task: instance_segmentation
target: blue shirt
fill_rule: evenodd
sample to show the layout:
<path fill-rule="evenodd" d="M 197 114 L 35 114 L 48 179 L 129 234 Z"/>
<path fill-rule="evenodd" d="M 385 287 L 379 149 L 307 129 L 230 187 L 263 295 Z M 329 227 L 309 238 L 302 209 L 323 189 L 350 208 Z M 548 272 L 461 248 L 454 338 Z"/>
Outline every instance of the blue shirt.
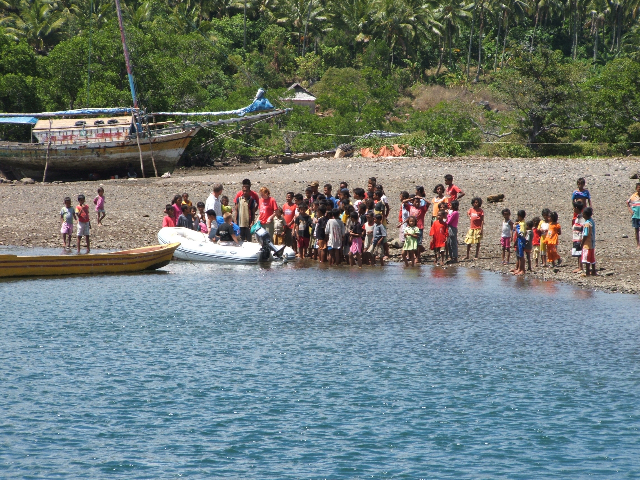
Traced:
<path fill-rule="evenodd" d="M 575 190 L 572 195 L 572 202 L 576 200 L 582 200 L 584 205 L 586 205 L 586 200 L 590 200 L 590 194 L 588 190 L 584 189 L 583 191 Z"/>

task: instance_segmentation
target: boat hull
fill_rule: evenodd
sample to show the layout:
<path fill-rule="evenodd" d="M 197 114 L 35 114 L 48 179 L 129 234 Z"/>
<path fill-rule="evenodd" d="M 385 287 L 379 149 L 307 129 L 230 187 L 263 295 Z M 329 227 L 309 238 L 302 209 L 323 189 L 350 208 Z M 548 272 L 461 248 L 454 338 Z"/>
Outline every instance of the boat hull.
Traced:
<path fill-rule="evenodd" d="M 47 172 L 47 180 L 75 178 L 91 174 L 104 179 L 116 175 L 126 175 L 129 163 L 133 166 L 139 175 L 143 174 L 140 167 L 140 151 L 142 151 L 145 176 L 154 176 L 154 171 L 151 153 L 159 175 L 173 171 L 182 153 L 199 129 L 195 128 L 170 134 L 152 137 L 150 145 L 148 138 L 140 139 L 140 150 L 134 137 L 119 141 L 79 144 L 50 145 Z M 42 178 L 47 160 L 47 144 L 0 142 L 0 170 L 17 178 L 30 177 L 36 179 Z"/>
<path fill-rule="evenodd" d="M 160 245 L 110 253 L 78 255 L 24 256 L 8 255 L 0 255 L 0 277 L 58 276 L 63 275 L 125 273 L 157 269 L 167 265 L 171 260 L 174 253 L 179 244 L 175 243 L 167 245 Z"/>
<path fill-rule="evenodd" d="M 250 242 L 243 242 L 241 246 L 227 246 L 209 241 L 207 235 L 181 227 L 165 227 L 158 232 L 158 243 L 165 244 L 176 242 L 180 243 L 174 254 L 175 258 L 187 261 L 228 264 L 256 264 L 262 261 L 262 248 L 259 244 Z M 284 259 L 289 260 L 296 257 L 289 247 L 285 254 Z M 266 261 L 274 261 L 273 255 L 269 254 Z"/>

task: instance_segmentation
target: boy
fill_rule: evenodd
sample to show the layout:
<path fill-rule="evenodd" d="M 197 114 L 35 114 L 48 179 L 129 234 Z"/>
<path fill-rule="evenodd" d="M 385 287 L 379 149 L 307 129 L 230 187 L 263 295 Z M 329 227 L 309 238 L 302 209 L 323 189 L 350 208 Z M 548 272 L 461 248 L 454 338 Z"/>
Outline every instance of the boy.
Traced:
<path fill-rule="evenodd" d="M 375 265 L 375 261 L 377 256 L 379 256 L 381 266 L 384 266 L 384 246 L 386 243 L 387 232 L 382 222 L 383 218 L 381 214 L 377 214 L 374 218 L 375 218 L 375 224 L 373 232 L 372 251 L 372 265 Z"/>
<path fill-rule="evenodd" d="M 61 231 L 63 243 L 63 248 L 70 250 L 71 238 L 73 230 L 73 221 L 75 217 L 75 213 L 73 207 L 71 207 L 71 201 L 70 197 L 64 197 L 64 205 L 61 210 L 60 214 L 62 222 Z"/>
<path fill-rule="evenodd" d="M 534 222 L 529 220 L 526 224 L 526 228 L 525 241 L 526 241 L 524 251 L 526 256 L 527 264 L 527 270 L 531 272 L 532 271 L 531 264 L 531 254 L 533 246 L 533 236 L 534 238 L 533 230 Z"/>
<path fill-rule="evenodd" d="M 439 209 L 437 219 L 433 223 L 430 230 L 430 235 L 432 238 L 430 247 L 434 252 L 434 260 L 435 266 L 444 265 L 445 259 L 445 249 L 448 232 L 446 221 L 446 211 L 444 208 L 440 210 Z M 438 261 L 440 256 L 440 262 Z"/>
<path fill-rule="evenodd" d="M 586 271 L 585 276 L 596 276 L 595 243 L 595 224 L 592 216 L 593 212 L 591 207 L 587 207 L 582 214 L 585 221 L 582 233 L 583 236 L 582 241 L 582 262 L 585 266 Z"/>
<path fill-rule="evenodd" d="M 95 205 L 95 209 L 97 213 L 97 225 L 102 227 L 102 221 L 106 215 L 105 210 L 105 204 L 104 191 L 103 187 L 99 187 L 97 191 L 98 195 L 94 198 L 93 202 Z"/>
<path fill-rule="evenodd" d="M 587 205 L 592 208 L 592 204 L 589 190 L 585 188 L 586 180 L 582 177 L 577 180 L 577 190 L 574 191 L 572 195 L 572 203 L 578 200 L 582 200 L 583 205 Z"/>
<path fill-rule="evenodd" d="M 79 255 L 82 235 L 86 237 L 87 253 L 90 253 L 90 230 L 89 207 L 85 203 L 85 196 L 81 194 L 77 197 L 79 205 L 75 207 L 75 215 L 78 219 L 77 232 L 77 252 Z"/>
<path fill-rule="evenodd" d="M 308 203 L 304 201 L 299 206 L 299 215 L 295 218 L 296 230 L 296 234 L 298 249 L 298 253 L 296 256 L 304 260 L 309 244 L 310 236 L 310 228 L 312 221 L 311 217 L 307 213 Z"/>
<path fill-rule="evenodd" d="M 447 243 L 447 250 L 451 263 L 458 263 L 458 241 L 457 234 L 458 236 L 459 206 L 459 202 L 455 200 L 451 202 L 447 217 L 448 232 Z"/>
<path fill-rule="evenodd" d="M 501 211 L 504 220 L 502 223 L 502 228 L 500 242 L 502 249 L 502 261 L 503 265 L 509 264 L 510 260 L 510 256 L 511 240 L 513 229 L 514 228 L 513 223 L 510 219 L 510 211 L 507 207 Z"/>
<path fill-rule="evenodd" d="M 325 184 L 324 187 L 324 194 L 327 200 L 331 201 L 332 203 L 332 208 L 337 208 L 338 206 L 338 202 L 336 198 L 332 196 L 332 185 L 330 184 Z"/>
<path fill-rule="evenodd" d="M 190 207 L 183 203 L 181 209 L 182 213 L 179 217 L 177 223 L 177 227 L 187 228 L 193 231 L 193 219 L 190 212 Z"/>
<path fill-rule="evenodd" d="M 285 202 L 282 206 L 282 209 L 284 221 L 284 244 L 292 248 L 297 254 L 297 245 L 292 238 L 294 237 L 293 232 L 295 216 L 297 211 L 297 205 L 293 202 L 294 196 L 294 192 L 287 192 Z"/>
<path fill-rule="evenodd" d="M 285 222 L 283 216 L 283 211 L 279 206 L 275 211 L 273 221 L 274 241 L 274 245 L 285 245 L 284 235 L 285 227 Z"/>
<path fill-rule="evenodd" d="M 628 199 L 626 203 L 630 212 L 632 215 L 632 228 L 634 228 L 637 247 L 637 249 L 640 249 L 640 183 L 636 183 L 636 192 Z"/>
<path fill-rule="evenodd" d="M 521 275 L 525 274 L 525 252 L 524 252 L 526 244 L 526 225 L 524 221 L 527 213 L 523 210 L 519 210 L 517 213 L 517 220 L 514 224 L 515 233 L 514 234 L 515 238 L 516 262 L 516 268 L 511 272 L 515 275 Z"/>
<path fill-rule="evenodd" d="M 329 265 L 331 266 L 335 264 L 339 265 L 341 260 L 340 253 L 345 232 L 344 225 L 338 218 L 339 217 L 339 213 L 338 209 L 332 209 L 328 215 L 328 220 L 326 224 L 325 231 L 326 236 L 329 261 Z"/>
<path fill-rule="evenodd" d="M 333 209 L 329 209 L 324 205 L 320 205 L 318 208 L 318 217 L 316 226 L 317 250 L 318 259 L 320 263 L 326 262 L 327 258 L 327 252 L 326 229 L 327 223 L 329 219 L 328 211 L 330 211 Z"/>
<path fill-rule="evenodd" d="M 582 254 L 582 232 L 584 224 L 584 219 L 582 213 L 584 206 L 583 202 L 580 200 L 575 200 L 573 203 L 573 207 L 572 244 L 572 257 L 577 257 L 577 267 L 572 273 L 582 273 L 582 262 L 581 258 Z"/>
<path fill-rule="evenodd" d="M 466 195 L 460 188 L 453 184 L 453 176 L 450 174 L 446 174 L 444 177 L 446 189 L 445 187 L 445 196 L 449 205 L 454 201 L 459 200 Z"/>

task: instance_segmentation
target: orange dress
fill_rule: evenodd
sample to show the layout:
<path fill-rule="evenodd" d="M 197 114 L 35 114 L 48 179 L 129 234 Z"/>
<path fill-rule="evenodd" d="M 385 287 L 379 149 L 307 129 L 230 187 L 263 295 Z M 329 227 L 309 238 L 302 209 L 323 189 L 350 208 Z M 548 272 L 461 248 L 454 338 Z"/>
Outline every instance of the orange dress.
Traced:
<path fill-rule="evenodd" d="M 549 224 L 548 232 L 546 238 L 547 250 L 548 262 L 553 262 L 558 260 L 561 258 L 557 252 L 558 238 L 561 227 L 558 223 L 554 224 Z"/>

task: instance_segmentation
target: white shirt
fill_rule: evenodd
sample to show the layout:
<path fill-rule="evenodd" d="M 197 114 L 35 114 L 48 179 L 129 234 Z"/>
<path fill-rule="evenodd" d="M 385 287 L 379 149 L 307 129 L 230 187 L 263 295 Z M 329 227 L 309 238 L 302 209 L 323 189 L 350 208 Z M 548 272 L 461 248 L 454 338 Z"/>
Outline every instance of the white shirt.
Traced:
<path fill-rule="evenodd" d="M 222 216 L 222 206 L 220 196 L 216 197 L 212 192 L 207 199 L 205 203 L 205 212 L 209 210 L 214 210 L 217 216 Z"/>

